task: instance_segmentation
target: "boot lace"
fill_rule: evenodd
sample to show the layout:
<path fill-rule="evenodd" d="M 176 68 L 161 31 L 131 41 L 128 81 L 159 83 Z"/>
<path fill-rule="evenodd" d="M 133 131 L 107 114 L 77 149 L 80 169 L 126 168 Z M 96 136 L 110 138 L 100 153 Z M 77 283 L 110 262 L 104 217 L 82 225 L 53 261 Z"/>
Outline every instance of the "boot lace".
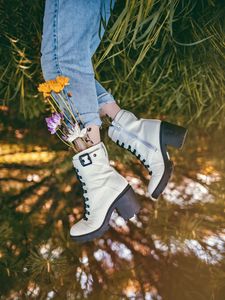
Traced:
<path fill-rule="evenodd" d="M 81 180 L 83 176 L 79 175 L 79 171 L 78 169 L 74 169 L 76 170 L 77 177 L 80 182 L 82 186 L 83 191 L 83 197 L 84 207 L 84 211 L 83 218 L 86 222 L 88 219 L 88 215 L 90 215 L 90 211 L 89 213 L 88 208 L 90 208 L 89 204 L 88 203 L 89 199 L 86 195 L 85 197 L 84 195 L 87 194 L 87 190 L 84 187 L 86 186 L 85 182 Z"/>
<path fill-rule="evenodd" d="M 134 148 L 132 151 L 131 145 L 127 145 L 129 146 L 126 148 L 124 142 L 121 143 L 121 145 L 118 139 L 116 142 L 116 144 L 123 148 L 127 150 L 136 156 L 140 161 L 148 170 L 150 175 L 152 175 L 152 171 L 148 168 L 150 168 L 150 165 L 146 164 L 146 160 L 140 156 L 142 155 L 136 152 L 138 151 Z"/>

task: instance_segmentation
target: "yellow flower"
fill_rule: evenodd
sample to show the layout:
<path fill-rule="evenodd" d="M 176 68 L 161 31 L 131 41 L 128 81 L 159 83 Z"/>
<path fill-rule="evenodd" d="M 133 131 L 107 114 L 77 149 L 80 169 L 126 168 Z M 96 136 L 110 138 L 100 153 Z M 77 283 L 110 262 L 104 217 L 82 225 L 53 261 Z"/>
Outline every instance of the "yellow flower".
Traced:
<path fill-rule="evenodd" d="M 39 84 L 38 89 L 39 92 L 48 93 L 52 92 L 51 91 L 51 90 L 47 82 Z"/>
<path fill-rule="evenodd" d="M 50 96 L 51 91 L 55 92 L 56 93 L 60 93 L 63 89 L 65 86 L 69 84 L 69 78 L 64 76 L 57 76 L 56 79 L 50 80 L 49 80 L 44 83 L 39 84 L 38 89 L 39 92 L 43 92 L 45 98 L 49 96 Z"/>
<path fill-rule="evenodd" d="M 59 82 L 54 81 L 54 82 L 49 83 L 51 90 L 52 91 L 56 93 L 59 93 L 63 90 L 64 86 L 63 85 L 58 83 Z"/>
<path fill-rule="evenodd" d="M 64 76 L 57 76 L 56 78 L 56 82 L 58 82 L 58 83 L 63 85 L 63 87 L 67 85 L 69 85 L 69 78 Z"/>
<path fill-rule="evenodd" d="M 47 86 L 48 85 L 50 93 L 53 89 L 53 87 L 56 81 L 54 80 L 50 80 L 46 81 Z"/>

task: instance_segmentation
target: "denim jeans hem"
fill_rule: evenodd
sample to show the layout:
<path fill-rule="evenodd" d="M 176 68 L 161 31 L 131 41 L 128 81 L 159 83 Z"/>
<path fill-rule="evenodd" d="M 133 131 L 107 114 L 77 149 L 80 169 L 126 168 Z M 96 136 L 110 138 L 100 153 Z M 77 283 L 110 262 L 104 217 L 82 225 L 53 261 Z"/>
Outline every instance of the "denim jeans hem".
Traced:
<path fill-rule="evenodd" d="M 89 125 L 94 125 L 101 126 L 102 122 L 99 116 L 99 113 L 93 113 L 91 112 L 89 113 L 90 112 L 86 113 L 80 114 L 81 121 L 84 125 L 86 127 Z"/>
<path fill-rule="evenodd" d="M 116 102 L 114 98 L 111 94 L 107 93 L 103 93 L 105 94 L 102 94 L 98 96 L 98 100 L 99 110 L 103 107 L 102 106 L 106 105 L 104 104 L 112 103 Z"/>

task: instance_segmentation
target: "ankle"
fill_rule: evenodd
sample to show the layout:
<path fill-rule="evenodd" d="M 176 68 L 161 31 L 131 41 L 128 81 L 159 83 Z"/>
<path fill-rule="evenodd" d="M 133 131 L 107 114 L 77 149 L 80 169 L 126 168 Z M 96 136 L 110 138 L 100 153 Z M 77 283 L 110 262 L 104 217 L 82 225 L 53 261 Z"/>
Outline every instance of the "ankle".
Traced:
<path fill-rule="evenodd" d="M 113 120 L 121 109 L 117 104 L 116 102 L 111 102 L 113 103 L 108 103 L 102 106 L 100 110 L 100 115 L 101 117 L 106 116 L 110 117 Z"/>
<path fill-rule="evenodd" d="M 86 126 L 87 128 L 87 137 L 90 143 L 90 147 L 92 144 L 92 146 L 101 142 L 100 131 L 99 126 L 92 124 Z"/>

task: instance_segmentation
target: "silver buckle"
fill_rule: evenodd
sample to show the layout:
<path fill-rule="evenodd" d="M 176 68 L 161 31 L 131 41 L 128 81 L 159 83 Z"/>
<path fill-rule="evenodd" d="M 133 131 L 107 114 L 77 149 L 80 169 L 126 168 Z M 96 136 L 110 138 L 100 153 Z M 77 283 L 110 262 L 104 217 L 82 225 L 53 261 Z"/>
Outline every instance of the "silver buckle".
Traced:
<path fill-rule="evenodd" d="M 80 162 L 82 166 L 87 166 L 93 163 L 92 162 L 90 155 L 88 154 L 90 153 L 86 153 L 79 156 L 79 158 Z"/>

